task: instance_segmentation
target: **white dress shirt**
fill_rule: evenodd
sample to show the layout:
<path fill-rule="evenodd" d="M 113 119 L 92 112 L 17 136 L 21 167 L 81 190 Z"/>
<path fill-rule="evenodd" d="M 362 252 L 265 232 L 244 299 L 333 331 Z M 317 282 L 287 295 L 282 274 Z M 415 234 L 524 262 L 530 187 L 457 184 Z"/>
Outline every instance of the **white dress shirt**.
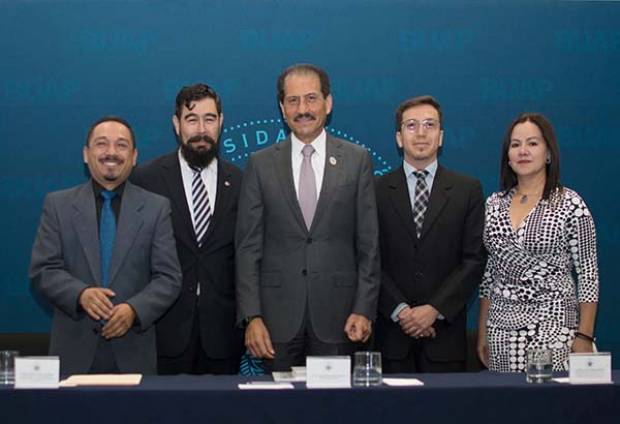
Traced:
<path fill-rule="evenodd" d="M 178 154 L 186 200 L 190 213 L 193 227 L 195 228 L 195 215 L 193 206 L 192 189 L 192 183 L 194 175 L 194 171 L 190 167 L 179 148 Z M 201 173 L 201 177 L 207 189 L 209 202 L 212 215 L 214 211 L 217 191 L 217 158 L 214 158 L 208 166 L 202 169 Z"/>

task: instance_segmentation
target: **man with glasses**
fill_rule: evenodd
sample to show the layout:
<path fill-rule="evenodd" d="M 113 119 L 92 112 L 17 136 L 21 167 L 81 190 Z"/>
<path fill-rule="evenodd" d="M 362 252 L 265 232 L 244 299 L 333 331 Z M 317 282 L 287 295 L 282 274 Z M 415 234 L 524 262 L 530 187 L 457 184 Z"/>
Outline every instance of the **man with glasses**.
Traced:
<path fill-rule="evenodd" d="M 379 220 L 382 276 L 376 335 L 377 344 L 383 355 L 383 371 L 388 373 L 433 372 L 456 372 L 465 370 L 466 346 L 466 305 L 482 275 L 485 259 L 482 237 L 484 218 L 484 204 L 481 186 L 478 180 L 452 172 L 438 164 L 437 157 L 443 142 L 443 129 L 441 107 L 432 96 L 421 96 L 402 101 L 396 112 L 396 141 L 404 156 L 403 166 L 377 180 L 377 200 Z"/>

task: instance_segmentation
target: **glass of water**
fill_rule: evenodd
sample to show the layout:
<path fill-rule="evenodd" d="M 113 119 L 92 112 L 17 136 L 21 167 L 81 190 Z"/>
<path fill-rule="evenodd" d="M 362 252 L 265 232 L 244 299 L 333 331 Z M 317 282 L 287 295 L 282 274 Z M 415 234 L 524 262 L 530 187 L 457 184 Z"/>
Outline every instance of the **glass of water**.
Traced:
<path fill-rule="evenodd" d="M 381 353 L 377 352 L 364 351 L 362 352 L 356 352 L 354 356 L 353 381 L 353 386 L 376 386 L 382 384 L 382 376 Z"/>
<path fill-rule="evenodd" d="M 551 380 L 552 376 L 552 350 L 545 348 L 530 348 L 527 352 L 527 360 L 526 377 L 528 383 L 543 383 Z"/>
<path fill-rule="evenodd" d="M 15 358 L 20 355 L 18 351 L 10 350 L 2 350 L 0 353 L 0 385 L 13 385 L 15 382 Z"/>

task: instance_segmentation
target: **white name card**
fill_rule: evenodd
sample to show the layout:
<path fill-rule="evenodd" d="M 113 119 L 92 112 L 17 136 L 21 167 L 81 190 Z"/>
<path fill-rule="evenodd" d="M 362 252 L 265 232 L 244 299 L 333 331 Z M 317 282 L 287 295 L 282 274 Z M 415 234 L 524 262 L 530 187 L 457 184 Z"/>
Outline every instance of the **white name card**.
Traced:
<path fill-rule="evenodd" d="M 572 384 L 607 384 L 611 383 L 611 354 L 608 352 L 600 352 L 598 353 L 571 353 L 569 357 L 569 382 Z"/>
<path fill-rule="evenodd" d="M 308 356 L 306 359 L 306 384 L 308 388 L 347 388 L 351 387 L 351 358 L 348 356 Z"/>
<path fill-rule="evenodd" d="M 47 389 L 54 388 L 58 388 L 59 380 L 59 372 L 60 362 L 57 356 L 38 357 L 33 356 L 29 357 L 15 357 L 15 388 L 22 389 L 30 389 L 43 388 Z"/>

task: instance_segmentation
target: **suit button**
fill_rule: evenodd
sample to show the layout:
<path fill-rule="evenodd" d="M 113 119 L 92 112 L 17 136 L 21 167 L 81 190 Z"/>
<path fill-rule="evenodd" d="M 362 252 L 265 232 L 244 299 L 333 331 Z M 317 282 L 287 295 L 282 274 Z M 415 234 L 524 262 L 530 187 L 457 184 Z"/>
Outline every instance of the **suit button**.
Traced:
<path fill-rule="evenodd" d="M 302 270 L 302 275 L 305 276 L 307 275 L 307 270 L 305 269 Z"/>
<path fill-rule="evenodd" d="M 308 237 L 306 241 L 308 243 L 306 244 L 311 244 L 313 242 L 312 238 Z"/>

